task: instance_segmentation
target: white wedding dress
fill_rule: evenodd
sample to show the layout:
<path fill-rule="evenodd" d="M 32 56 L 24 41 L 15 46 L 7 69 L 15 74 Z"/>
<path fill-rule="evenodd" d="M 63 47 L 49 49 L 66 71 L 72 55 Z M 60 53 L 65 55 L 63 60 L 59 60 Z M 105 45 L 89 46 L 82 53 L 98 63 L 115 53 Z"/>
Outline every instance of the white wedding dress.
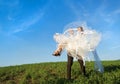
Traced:
<path fill-rule="evenodd" d="M 101 39 L 101 34 L 94 30 L 90 29 L 83 28 L 84 31 L 82 32 L 77 31 L 77 28 L 70 28 L 72 29 L 67 29 L 66 32 L 65 30 L 63 34 L 57 33 L 54 35 L 54 38 L 57 43 L 63 46 L 63 50 L 64 48 L 70 55 L 70 56 L 78 58 L 76 59 L 81 59 L 82 57 L 83 61 L 87 55 L 88 56 L 87 54 L 90 52 L 93 52 L 94 55 L 96 55 L 96 51 L 95 50 Z M 72 35 L 69 33 L 69 30 L 73 30 L 74 32 Z M 99 71 L 103 72 L 103 69 L 99 70 Z M 100 66 L 98 65 L 97 65 L 98 67 Z M 95 56 L 94 58 L 96 58 Z M 98 64 L 97 62 L 96 64 Z"/>

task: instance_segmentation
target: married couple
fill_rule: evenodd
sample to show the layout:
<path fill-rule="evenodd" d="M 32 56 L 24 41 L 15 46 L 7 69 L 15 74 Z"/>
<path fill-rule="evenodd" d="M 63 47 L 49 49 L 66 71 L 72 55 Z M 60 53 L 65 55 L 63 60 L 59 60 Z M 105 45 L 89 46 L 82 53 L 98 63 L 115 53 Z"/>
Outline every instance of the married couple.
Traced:
<path fill-rule="evenodd" d="M 94 30 L 86 29 L 81 26 L 80 26 L 76 28 L 71 28 L 67 30 L 62 34 L 60 34 L 58 33 L 54 35 L 54 38 L 55 40 L 58 44 L 57 48 L 52 55 L 55 56 L 60 56 L 62 51 L 65 49 L 67 52 L 68 59 L 67 66 L 67 79 L 71 79 L 71 67 L 73 63 L 73 58 L 75 57 L 77 58 L 81 68 L 83 74 L 86 75 L 85 66 L 84 59 L 86 55 L 89 51 L 94 51 L 100 40 L 100 34 L 99 34 L 95 31 Z"/>

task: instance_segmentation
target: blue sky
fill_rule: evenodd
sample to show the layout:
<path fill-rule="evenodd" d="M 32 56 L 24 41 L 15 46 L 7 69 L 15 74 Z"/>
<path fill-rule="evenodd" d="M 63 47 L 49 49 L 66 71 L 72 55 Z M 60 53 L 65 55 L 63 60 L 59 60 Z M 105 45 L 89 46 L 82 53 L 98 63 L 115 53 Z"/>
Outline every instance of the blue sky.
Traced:
<path fill-rule="evenodd" d="M 100 44 L 97 49 L 99 55 L 102 60 L 113 60 L 120 59 L 120 32 L 120 18 L 119 20 L 120 14 L 120 0 L 0 0 L 0 66 L 4 66 L 15 65 L 30 63 L 50 62 L 57 61 L 66 61 L 67 59 L 66 53 L 65 53 L 59 57 L 55 57 L 51 55 L 56 48 L 56 43 L 53 38 L 53 35 L 57 32 L 62 33 L 64 29 L 65 26 L 70 23 L 78 21 L 82 21 L 86 22 L 88 26 L 102 33 L 102 40 Z"/>

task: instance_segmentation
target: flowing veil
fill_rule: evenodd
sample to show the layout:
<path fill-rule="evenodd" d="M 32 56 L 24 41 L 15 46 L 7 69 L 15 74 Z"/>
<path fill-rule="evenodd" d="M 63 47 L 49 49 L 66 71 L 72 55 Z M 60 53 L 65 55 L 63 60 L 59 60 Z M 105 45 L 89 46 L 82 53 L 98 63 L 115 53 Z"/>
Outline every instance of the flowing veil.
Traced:
<path fill-rule="evenodd" d="M 95 65 L 94 63 L 95 70 L 100 71 L 102 74 L 104 71 L 103 65 L 102 65 L 99 57 L 96 50 L 95 50 L 93 51 L 92 52 L 94 57 L 94 61 Z"/>

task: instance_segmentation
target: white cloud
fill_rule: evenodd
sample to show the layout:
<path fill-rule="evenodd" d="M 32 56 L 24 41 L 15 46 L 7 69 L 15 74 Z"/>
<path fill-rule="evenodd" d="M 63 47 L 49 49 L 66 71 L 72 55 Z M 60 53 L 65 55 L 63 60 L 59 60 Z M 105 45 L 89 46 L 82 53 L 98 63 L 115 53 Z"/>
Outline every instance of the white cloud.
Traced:
<path fill-rule="evenodd" d="M 104 20 L 104 21 L 108 23 L 112 23 L 114 21 L 111 21 L 111 19 L 107 17 L 106 18 L 106 13 L 104 11 L 106 7 L 106 2 L 104 1 L 101 2 L 101 4 L 99 4 L 98 8 L 97 8 L 93 11 L 91 13 L 89 8 L 87 8 L 87 5 L 90 5 L 88 4 L 84 5 L 79 2 L 80 3 L 76 3 L 76 4 L 71 1 L 67 1 L 67 4 L 71 9 L 75 15 L 77 20 L 85 20 L 97 25 L 98 23 L 99 25 L 99 22 Z"/>
<path fill-rule="evenodd" d="M 41 20 L 43 17 L 47 8 L 48 8 L 50 1 L 46 4 L 44 6 L 41 10 L 41 8 L 38 9 L 38 11 L 31 13 L 25 18 L 20 18 L 20 16 L 17 16 L 20 14 L 20 10 L 22 9 L 18 9 L 22 7 L 19 2 L 20 2 L 19 0 L 15 0 L 9 1 L 5 3 L 5 2 L 4 0 L 0 0 L 0 5 L 2 6 L 9 7 L 9 9 L 10 8 L 9 12 L 8 10 L 8 15 L 6 16 L 8 20 L 8 21 L 12 21 L 8 29 L 8 30 L 3 31 L 1 30 L 0 29 L 0 34 L 6 37 L 12 38 L 15 39 L 21 39 L 19 40 L 23 39 L 19 37 L 15 34 L 18 33 L 23 32 L 23 31 L 27 32 L 31 32 L 32 30 L 30 29 L 32 25 L 36 24 L 37 22 L 41 21 Z M 13 9 L 14 9 L 14 7 L 16 11 L 15 14 L 13 10 L 12 11 L 11 8 Z M 10 7 L 8 6 L 12 5 L 12 1 L 14 6 L 12 6 Z"/>
<path fill-rule="evenodd" d="M 108 40 L 114 37 L 112 36 L 114 35 L 113 32 L 108 30 L 108 31 L 103 32 L 102 37 L 103 40 Z"/>
<path fill-rule="evenodd" d="M 120 14 L 120 9 L 117 9 L 113 11 L 108 15 L 111 16 Z"/>
<path fill-rule="evenodd" d="M 12 18 L 12 17 L 8 15 L 8 17 L 7 17 L 9 21 L 14 20 L 14 18 Z"/>
<path fill-rule="evenodd" d="M 20 24 L 19 23 L 19 27 L 18 25 L 16 29 L 12 31 L 12 34 L 24 31 L 24 30 L 29 29 L 29 27 L 35 24 L 36 23 L 43 17 L 44 13 L 38 13 L 33 16 L 34 17 L 30 16 L 33 17 L 24 21 Z"/>
<path fill-rule="evenodd" d="M 83 18 L 80 16 L 89 16 L 89 14 L 85 8 L 81 3 L 76 3 L 78 4 L 71 2 L 73 1 L 66 1 L 66 3 L 68 6 L 72 11 L 75 15 L 77 20 L 81 20 Z"/>
<path fill-rule="evenodd" d="M 104 14 L 103 17 L 104 21 L 105 21 L 111 25 L 112 25 L 119 19 L 120 9 L 115 9 L 117 10 L 111 11 L 112 12 L 105 14 L 106 13 L 102 13 Z"/>
<path fill-rule="evenodd" d="M 0 5 L 4 6 L 13 7 L 18 5 L 19 4 L 19 0 L 6 0 L 8 1 L 4 0 L 0 0 Z"/>
<path fill-rule="evenodd" d="M 2 29 L 0 25 L 0 34 L 2 34 Z"/>
<path fill-rule="evenodd" d="M 120 48 L 120 44 L 112 47 L 111 48 L 111 49 L 115 49 Z"/>

